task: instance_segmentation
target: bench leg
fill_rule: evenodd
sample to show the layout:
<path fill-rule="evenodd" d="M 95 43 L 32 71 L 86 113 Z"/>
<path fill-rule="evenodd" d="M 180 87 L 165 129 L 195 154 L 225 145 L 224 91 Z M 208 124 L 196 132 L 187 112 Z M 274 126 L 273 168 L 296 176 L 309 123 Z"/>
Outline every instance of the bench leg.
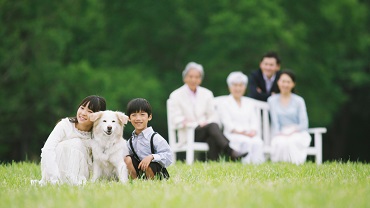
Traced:
<path fill-rule="evenodd" d="M 315 148 L 317 149 L 316 156 L 316 164 L 320 165 L 321 163 L 322 165 L 322 134 L 320 133 L 316 133 L 314 134 L 315 144 Z"/>
<path fill-rule="evenodd" d="M 189 165 L 193 164 L 194 158 L 194 150 L 192 149 L 188 149 L 186 152 L 186 163 Z"/>

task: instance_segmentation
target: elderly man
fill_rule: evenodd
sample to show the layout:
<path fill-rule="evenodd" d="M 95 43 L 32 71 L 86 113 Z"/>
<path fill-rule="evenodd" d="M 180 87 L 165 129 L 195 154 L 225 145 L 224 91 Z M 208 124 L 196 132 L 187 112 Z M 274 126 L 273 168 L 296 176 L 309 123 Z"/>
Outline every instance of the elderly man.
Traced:
<path fill-rule="evenodd" d="M 200 86 L 201 83 L 204 76 L 203 66 L 194 62 L 189 62 L 182 73 L 183 79 L 185 84 L 170 94 L 170 98 L 173 102 L 173 106 L 170 107 L 172 117 L 171 120 L 177 125 L 185 126 L 189 125 L 193 125 L 197 126 L 195 130 L 195 142 L 207 142 L 209 146 L 208 159 L 213 160 L 218 160 L 220 153 L 224 152 L 234 160 L 246 155 L 248 153 L 240 153 L 232 149 L 229 145 L 229 140 L 224 136 L 217 123 L 217 115 L 215 111 L 213 102 L 214 98 L 213 93 L 209 90 Z M 179 133 L 180 140 L 184 136 Z"/>

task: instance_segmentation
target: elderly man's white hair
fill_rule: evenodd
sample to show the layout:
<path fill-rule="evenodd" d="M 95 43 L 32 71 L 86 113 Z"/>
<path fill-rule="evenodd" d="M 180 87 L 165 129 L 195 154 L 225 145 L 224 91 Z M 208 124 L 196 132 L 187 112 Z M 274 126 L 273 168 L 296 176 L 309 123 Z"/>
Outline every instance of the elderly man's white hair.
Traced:
<path fill-rule="evenodd" d="M 183 80 L 187 74 L 188 73 L 190 69 L 194 69 L 200 72 L 201 74 L 202 80 L 204 76 L 204 73 L 203 66 L 194 62 L 189 62 L 186 66 L 183 72 L 182 71 Z"/>
<path fill-rule="evenodd" d="M 227 79 L 227 83 L 229 87 L 230 86 L 233 84 L 239 84 L 241 83 L 247 85 L 248 81 L 248 77 L 246 75 L 239 71 L 235 71 L 237 72 L 232 72 L 228 75 Z"/>

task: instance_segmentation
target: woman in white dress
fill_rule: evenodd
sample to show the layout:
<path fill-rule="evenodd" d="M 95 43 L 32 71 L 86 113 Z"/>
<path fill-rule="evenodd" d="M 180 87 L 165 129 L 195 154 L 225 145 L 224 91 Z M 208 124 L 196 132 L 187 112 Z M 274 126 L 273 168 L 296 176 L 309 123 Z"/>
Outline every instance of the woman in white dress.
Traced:
<path fill-rule="evenodd" d="M 260 124 L 258 122 L 257 113 L 255 110 L 253 102 L 250 98 L 244 97 L 248 80 L 247 76 L 241 72 L 231 72 L 227 78 L 227 82 L 230 93 L 230 95 L 223 99 L 216 109 L 219 111 L 220 119 L 224 128 L 224 135 L 229 139 L 231 148 L 232 148 L 240 152 L 248 152 L 248 155 L 242 158 L 241 163 L 249 163 L 258 164 L 265 161 L 263 150 L 263 141 L 258 135 L 257 137 Z"/>
<path fill-rule="evenodd" d="M 281 93 L 272 96 L 267 99 L 270 107 L 270 111 L 273 131 L 273 137 L 271 143 L 272 148 L 271 159 L 273 162 L 277 162 L 281 161 L 286 162 L 290 162 L 298 165 L 303 163 L 306 161 L 307 153 L 307 148 L 311 142 L 311 138 L 308 132 L 308 119 L 305 102 L 303 98 L 293 93 L 295 85 L 295 77 L 293 73 L 289 71 L 286 71 L 281 73 L 280 77 L 277 83 Z"/>
<path fill-rule="evenodd" d="M 78 108 L 76 117 L 69 118 L 65 118 L 58 122 L 46 141 L 42 149 L 41 158 L 41 165 L 42 179 L 38 183 L 42 185 L 47 183 L 56 184 L 66 183 L 74 185 L 83 184 L 89 177 L 91 162 L 90 150 L 84 145 L 83 140 L 87 140 L 91 139 L 93 123 L 89 119 L 89 114 L 94 112 L 106 110 L 106 103 L 105 99 L 99 96 L 92 95 L 83 99 Z"/>

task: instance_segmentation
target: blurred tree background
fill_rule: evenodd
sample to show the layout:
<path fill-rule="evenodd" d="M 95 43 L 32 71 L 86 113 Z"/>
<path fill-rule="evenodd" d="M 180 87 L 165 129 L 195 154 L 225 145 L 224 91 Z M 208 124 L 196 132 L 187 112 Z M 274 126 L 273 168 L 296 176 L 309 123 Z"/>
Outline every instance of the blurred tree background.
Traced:
<path fill-rule="evenodd" d="M 137 1 L 64 0 L 58 1 L 34 0 L 0 0 L 0 162 L 27 160 L 39 161 L 40 150 L 58 120 L 67 116 L 74 116 L 81 100 L 88 95 L 97 94 L 107 98 L 108 109 L 124 111 L 129 100 L 136 97 L 145 97 L 153 105 L 154 117 L 150 124 L 163 136 L 167 136 L 166 100 L 171 92 L 183 84 L 181 73 L 188 61 L 200 62 L 205 68 L 204 86 L 212 90 L 216 96 L 227 94 L 226 77 L 232 71 L 243 71 L 247 74 L 257 68 L 262 55 L 269 50 L 277 51 L 282 58 L 282 69 L 291 69 L 296 72 L 298 80 L 297 87 L 298 93 L 305 98 L 311 127 L 327 126 L 329 132 L 324 135 L 324 160 L 337 160 L 370 161 L 370 139 L 366 132 L 370 122 L 370 63 L 370 2 L 364 0 L 310 1 L 278 0 L 232 1 L 226 0 L 214 1 L 206 0 L 202 1 L 188 0 L 158 1 L 147 0 Z M 129 123 L 125 130 L 125 138 L 129 137 L 132 127 Z"/>

